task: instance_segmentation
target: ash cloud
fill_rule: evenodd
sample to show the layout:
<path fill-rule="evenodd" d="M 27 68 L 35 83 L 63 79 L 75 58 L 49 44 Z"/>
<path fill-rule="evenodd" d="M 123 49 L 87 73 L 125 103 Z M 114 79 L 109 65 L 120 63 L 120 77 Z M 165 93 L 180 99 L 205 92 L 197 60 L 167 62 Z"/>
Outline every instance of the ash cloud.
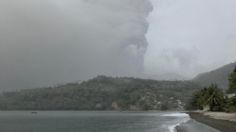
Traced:
<path fill-rule="evenodd" d="M 145 35 L 148 28 L 148 24 L 146 18 L 152 10 L 152 4 L 147 0 L 45 0 L 0 0 L 0 79 L 0 88 L 6 90 L 47 86 L 73 81 L 89 79 L 100 74 L 114 76 L 141 76 L 144 69 L 143 63 L 146 50 L 148 44 Z"/>
<path fill-rule="evenodd" d="M 236 8 L 235 10 L 236 0 L 159 0 L 152 0 L 155 9 L 151 14 L 149 18 L 150 25 L 150 29 L 147 35 L 149 45 L 145 59 L 146 73 L 151 74 L 158 74 L 160 78 L 164 77 L 161 75 L 169 72 L 174 73 L 168 75 L 165 79 L 173 78 L 173 74 L 183 75 L 174 79 L 182 79 L 180 78 L 190 79 L 202 72 L 207 72 L 229 63 L 236 61 L 236 19 Z"/>

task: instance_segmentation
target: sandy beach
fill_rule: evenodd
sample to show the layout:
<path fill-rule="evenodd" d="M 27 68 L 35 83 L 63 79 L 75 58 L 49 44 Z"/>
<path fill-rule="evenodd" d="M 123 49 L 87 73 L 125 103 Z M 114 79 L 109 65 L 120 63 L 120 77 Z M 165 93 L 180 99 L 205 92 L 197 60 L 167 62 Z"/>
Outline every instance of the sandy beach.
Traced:
<path fill-rule="evenodd" d="M 206 125 L 210 127 L 209 128 L 209 131 L 213 131 L 218 132 L 216 131 L 225 132 L 236 132 L 236 118 L 235 114 L 222 113 L 218 112 L 209 112 L 203 113 L 195 112 L 191 112 L 189 113 L 188 113 L 193 120 L 194 121 L 196 121 Z M 189 132 L 190 128 L 189 130 L 188 125 L 184 124 L 182 125 L 181 125 L 176 128 L 178 132 Z M 208 130 L 204 130 L 207 132 Z M 214 129 L 211 129 L 212 128 Z"/>
<path fill-rule="evenodd" d="M 215 119 L 225 120 L 230 121 L 236 122 L 236 113 L 232 113 L 218 112 L 205 112 L 201 114 L 204 114 L 202 115 L 208 116 Z"/>

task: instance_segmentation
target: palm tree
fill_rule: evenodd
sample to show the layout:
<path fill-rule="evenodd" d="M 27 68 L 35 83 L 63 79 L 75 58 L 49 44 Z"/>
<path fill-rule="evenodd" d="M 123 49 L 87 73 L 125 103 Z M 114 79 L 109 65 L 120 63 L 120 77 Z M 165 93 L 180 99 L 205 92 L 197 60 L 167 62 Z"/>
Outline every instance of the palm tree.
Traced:
<path fill-rule="evenodd" d="M 206 97 L 207 101 L 206 104 L 208 104 L 210 108 L 210 111 L 217 111 L 221 110 L 222 105 L 224 102 L 224 96 L 223 92 L 219 89 L 218 89 L 217 85 L 212 84 L 209 88 L 208 88 Z"/>
<path fill-rule="evenodd" d="M 203 107 L 209 106 L 211 112 L 212 111 L 217 111 L 222 110 L 222 106 L 224 102 L 224 96 L 223 92 L 219 89 L 218 89 L 217 85 L 212 84 L 212 85 L 207 88 L 205 88 L 196 93 L 195 94 L 193 98 L 191 103 L 193 107 L 197 108 L 198 109 L 202 110 L 205 108 Z"/>

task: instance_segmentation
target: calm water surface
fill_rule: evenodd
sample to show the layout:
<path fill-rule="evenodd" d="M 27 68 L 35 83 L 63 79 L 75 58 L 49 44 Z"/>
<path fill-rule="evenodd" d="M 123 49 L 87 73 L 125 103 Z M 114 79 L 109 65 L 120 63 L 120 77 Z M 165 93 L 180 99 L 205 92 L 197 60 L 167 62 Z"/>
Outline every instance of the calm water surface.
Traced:
<path fill-rule="evenodd" d="M 55 111 L 47 112 L 45 111 L 41 112 L 37 112 L 37 114 L 33 114 L 27 111 L 22 111 L 20 112 L 14 111 L 12 112 L 0 112 L 0 132 L 166 132 L 175 131 L 173 127 L 180 123 L 184 122 L 189 118 L 186 114 L 176 113 L 141 112 L 85 112 L 67 111 L 53 112 Z"/>

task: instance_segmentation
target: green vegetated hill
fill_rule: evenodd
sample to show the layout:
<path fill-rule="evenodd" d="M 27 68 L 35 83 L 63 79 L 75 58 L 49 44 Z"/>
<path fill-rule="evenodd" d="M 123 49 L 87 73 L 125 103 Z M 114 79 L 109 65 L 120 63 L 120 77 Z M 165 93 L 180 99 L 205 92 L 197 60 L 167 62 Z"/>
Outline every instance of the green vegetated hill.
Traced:
<path fill-rule="evenodd" d="M 103 76 L 100 76 L 85 82 L 79 84 L 75 83 L 68 84 L 55 87 L 24 90 L 16 92 L 7 92 L 3 93 L 0 97 L 0 109 L 3 110 L 182 110 L 184 106 L 187 101 L 191 97 L 192 93 L 200 88 L 199 85 L 189 81 L 160 81 L 150 80 L 131 78 L 115 78 Z"/>
<path fill-rule="evenodd" d="M 229 75 L 233 70 L 236 65 L 236 61 L 235 63 L 232 63 L 224 66 L 218 69 L 205 73 L 200 74 L 192 80 L 202 86 L 208 86 L 212 84 L 217 84 L 219 88 L 226 89 L 224 90 L 228 89 L 228 83 L 229 85 L 228 79 Z"/>

